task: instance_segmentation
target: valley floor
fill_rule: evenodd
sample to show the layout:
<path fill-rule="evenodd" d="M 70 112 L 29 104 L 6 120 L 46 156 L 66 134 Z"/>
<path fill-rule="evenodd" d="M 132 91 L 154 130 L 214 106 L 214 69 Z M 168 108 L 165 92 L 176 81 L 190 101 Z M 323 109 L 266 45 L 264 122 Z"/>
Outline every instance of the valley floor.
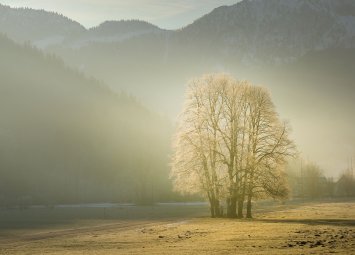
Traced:
<path fill-rule="evenodd" d="M 334 254 L 355 254 L 355 202 L 343 202 L 339 203 L 322 203 L 287 206 L 276 206 L 272 209 L 260 210 L 256 213 L 254 220 L 212 219 L 206 216 L 200 217 L 179 217 L 147 219 L 114 219 L 102 221 L 92 221 L 91 224 L 57 226 L 35 229 L 20 230 L 12 229 L 0 230 L 0 254 Z"/>

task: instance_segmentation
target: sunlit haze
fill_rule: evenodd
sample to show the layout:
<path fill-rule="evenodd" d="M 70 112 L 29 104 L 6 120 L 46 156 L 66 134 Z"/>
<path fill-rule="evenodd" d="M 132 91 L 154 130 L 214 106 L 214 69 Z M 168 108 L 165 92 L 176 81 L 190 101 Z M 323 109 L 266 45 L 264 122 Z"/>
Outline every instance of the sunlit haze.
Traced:
<path fill-rule="evenodd" d="M 103 254 L 108 255 L 143 254 L 187 254 L 191 255 L 210 254 L 355 254 L 355 0 L 0 0 L 0 254 L 22 255 L 27 254 Z"/>

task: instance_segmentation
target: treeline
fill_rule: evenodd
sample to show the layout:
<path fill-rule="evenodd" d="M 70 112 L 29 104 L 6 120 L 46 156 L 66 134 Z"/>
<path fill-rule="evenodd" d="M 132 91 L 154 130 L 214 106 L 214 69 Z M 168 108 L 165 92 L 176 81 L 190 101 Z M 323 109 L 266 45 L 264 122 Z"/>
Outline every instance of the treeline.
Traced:
<path fill-rule="evenodd" d="M 340 174 L 339 178 L 326 177 L 323 170 L 316 164 L 311 162 L 304 162 L 300 160 L 290 162 L 290 163 L 287 169 L 288 180 L 291 190 L 291 194 L 292 198 L 297 199 L 301 198 L 307 199 L 330 198 L 338 198 L 355 197 L 355 179 L 352 167 L 350 167 Z"/>
<path fill-rule="evenodd" d="M 28 46 L 21 46 L 0 35 L 0 206 L 13 206 L 21 204 L 43 204 L 105 202 L 124 202 L 151 203 L 158 200 L 168 200 L 172 195 L 170 182 L 168 178 L 168 156 L 170 149 L 171 126 L 168 120 L 146 109 L 133 98 L 123 93 L 117 94 L 100 82 L 85 77 L 81 74 L 66 67 L 61 60 L 53 56 L 46 55 Z"/>
<path fill-rule="evenodd" d="M 252 200 L 269 197 L 284 199 L 288 197 L 288 189 L 284 169 L 287 157 L 292 156 L 295 152 L 293 143 L 288 137 L 288 126 L 280 120 L 267 90 L 253 85 L 246 81 L 236 81 L 231 76 L 215 74 L 217 75 L 207 75 L 191 81 L 185 101 L 185 107 L 181 115 L 179 126 L 176 135 L 171 175 L 173 179 L 176 190 L 185 193 L 200 193 L 205 195 L 210 203 L 211 217 L 219 217 L 224 215 L 222 207 L 226 208 L 226 217 L 244 217 L 243 207 L 246 202 L 246 217 L 252 217 Z"/>

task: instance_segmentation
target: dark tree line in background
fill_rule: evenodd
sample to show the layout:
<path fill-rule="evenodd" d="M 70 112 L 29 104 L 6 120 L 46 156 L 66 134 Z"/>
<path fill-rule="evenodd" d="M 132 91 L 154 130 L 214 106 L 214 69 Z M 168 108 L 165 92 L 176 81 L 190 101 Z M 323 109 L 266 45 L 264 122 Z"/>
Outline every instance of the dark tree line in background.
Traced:
<path fill-rule="evenodd" d="M 290 185 L 292 197 L 296 199 L 309 199 L 332 198 L 338 198 L 355 197 L 355 179 L 352 165 L 349 165 L 338 178 L 326 177 L 322 169 L 317 164 L 310 162 L 305 162 L 299 159 L 300 160 L 291 161 L 287 169 L 288 181 Z"/>

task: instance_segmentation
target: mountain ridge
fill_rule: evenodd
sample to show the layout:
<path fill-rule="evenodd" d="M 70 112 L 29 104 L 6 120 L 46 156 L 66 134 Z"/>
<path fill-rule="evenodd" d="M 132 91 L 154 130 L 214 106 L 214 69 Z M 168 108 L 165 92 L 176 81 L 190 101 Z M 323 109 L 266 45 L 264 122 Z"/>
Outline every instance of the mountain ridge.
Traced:
<path fill-rule="evenodd" d="M 355 11 L 346 16 L 341 16 L 338 10 L 340 6 L 343 10 L 348 3 L 355 9 L 355 2 L 344 0 L 339 1 L 319 0 L 312 1 L 298 0 L 245 0 L 231 6 L 224 6 L 217 8 L 210 13 L 202 17 L 183 29 L 182 33 L 190 40 L 195 35 L 200 39 L 199 43 L 208 42 L 213 42 L 228 50 L 226 55 L 235 54 L 244 64 L 253 64 L 259 61 L 278 63 L 291 61 L 303 55 L 310 50 L 320 50 L 337 47 L 355 47 Z M 224 54 L 222 50 L 220 54 Z"/>
<path fill-rule="evenodd" d="M 221 57 L 228 57 L 232 56 L 245 65 L 251 65 L 261 63 L 275 64 L 293 61 L 310 51 L 332 48 L 355 48 L 355 2 L 350 0 L 333 1 L 329 0 L 316 0 L 312 1 L 300 0 L 244 0 L 233 5 L 219 7 L 190 24 L 178 30 L 165 30 L 145 21 L 135 20 L 126 20 L 106 21 L 95 27 L 87 29 L 75 21 L 55 13 L 22 8 L 16 9 L 0 5 L 0 31 L 5 33 L 11 30 L 16 30 L 8 35 L 14 39 L 20 38 L 24 41 L 30 41 L 39 48 L 45 49 L 52 46 L 61 45 L 65 47 L 80 48 L 92 44 L 118 43 L 139 37 L 144 41 L 146 37 L 150 37 L 155 34 L 161 34 L 168 37 L 167 41 L 172 49 L 179 43 L 195 45 L 194 47 L 200 50 L 210 51 L 216 44 L 220 48 L 217 54 Z M 35 13 L 41 13 L 53 22 L 42 22 L 29 19 Z M 30 36 L 45 28 L 50 31 L 47 36 Z M 66 27 L 61 29 L 47 29 L 52 23 Z M 24 28 L 25 32 L 20 31 L 21 24 L 25 22 L 21 19 L 27 20 Z M 3 8 L 7 10 L 8 16 L 4 16 Z"/>
<path fill-rule="evenodd" d="M 81 32 L 86 29 L 79 23 L 61 14 L 54 12 L 50 12 L 43 10 L 39 10 L 28 8 L 12 8 L 8 6 L 0 4 L 0 31 L 12 39 L 18 42 L 24 42 L 29 41 L 39 45 L 45 41 L 49 41 L 53 44 L 60 43 L 67 37 Z"/>

